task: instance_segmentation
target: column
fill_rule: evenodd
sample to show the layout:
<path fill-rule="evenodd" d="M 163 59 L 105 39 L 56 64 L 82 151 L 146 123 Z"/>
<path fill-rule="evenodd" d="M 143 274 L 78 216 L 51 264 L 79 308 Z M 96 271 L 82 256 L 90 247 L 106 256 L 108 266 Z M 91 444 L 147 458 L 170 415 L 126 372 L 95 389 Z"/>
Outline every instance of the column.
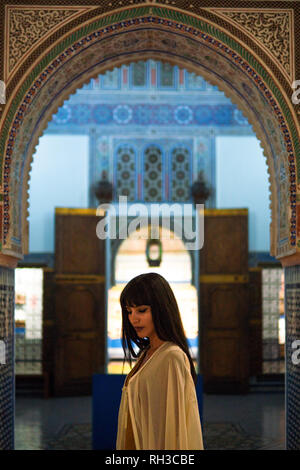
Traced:
<path fill-rule="evenodd" d="M 0 301 L 0 450 L 10 450 L 14 449 L 14 425 L 15 391 L 14 356 L 14 268 L 0 266 L 0 290 L 1 294 Z"/>

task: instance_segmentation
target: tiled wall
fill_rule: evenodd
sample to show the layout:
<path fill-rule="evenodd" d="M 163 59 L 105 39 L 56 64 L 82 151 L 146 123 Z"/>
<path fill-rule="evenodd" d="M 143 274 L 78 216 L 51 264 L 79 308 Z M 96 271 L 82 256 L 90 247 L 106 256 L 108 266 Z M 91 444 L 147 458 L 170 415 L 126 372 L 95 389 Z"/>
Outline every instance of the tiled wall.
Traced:
<path fill-rule="evenodd" d="M 293 355 L 299 347 L 295 349 L 291 346 L 295 340 L 300 340 L 300 266 L 294 266 L 285 268 L 285 301 L 286 323 L 286 446 L 287 450 L 300 450 L 300 361 L 300 353 L 293 357 Z M 298 358 L 298 362 L 294 360 Z"/>
<path fill-rule="evenodd" d="M 279 320 L 283 311 L 283 299 L 282 284 L 284 281 L 282 268 L 264 268 L 262 271 L 262 278 L 263 286 L 262 285 L 263 302 L 263 374 L 281 373 L 285 372 L 284 356 L 279 341 Z"/>
<path fill-rule="evenodd" d="M 42 374 L 42 311 L 43 289 L 43 268 L 17 268 L 15 272 L 15 374 L 26 375 L 24 374 L 38 375 Z"/>
<path fill-rule="evenodd" d="M 6 268 L 0 267 L 0 338 L 2 346 L 4 345 L 4 350 L 5 354 L 2 354 L 0 360 L 0 450 L 9 450 L 14 448 L 14 390 L 15 386 L 14 375 L 14 270 Z"/>
<path fill-rule="evenodd" d="M 215 140 L 219 135 L 232 136 L 240 135 L 254 136 L 252 128 L 240 110 L 217 87 L 210 84 L 201 77 L 174 66 L 157 61 L 149 60 L 134 63 L 117 68 L 93 79 L 74 94 L 61 106 L 47 127 L 46 134 L 60 135 L 67 134 L 82 134 L 89 135 L 90 143 L 89 184 L 90 188 L 106 175 L 115 188 L 113 200 L 118 201 L 119 195 L 126 195 L 129 201 L 168 201 L 191 202 L 190 187 L 202 169 L 208 184 L 215 188 Z M 89 195 L 89 207 L 97 207 L 98 203 L 92 189 Z M 206 203 L 207 207 L 215 207 L 215 189 Z"/>

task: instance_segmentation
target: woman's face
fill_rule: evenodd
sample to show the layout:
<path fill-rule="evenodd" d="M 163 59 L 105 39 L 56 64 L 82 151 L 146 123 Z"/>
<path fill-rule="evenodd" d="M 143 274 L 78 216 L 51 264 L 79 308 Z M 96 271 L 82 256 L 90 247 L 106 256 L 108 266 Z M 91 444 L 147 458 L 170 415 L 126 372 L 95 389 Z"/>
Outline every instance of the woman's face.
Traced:
<path fill-rule="evenodd" d="M 152 338 L 156 334 L 152 318 L 151 306 L 147 305 L 139 305 L 141 306 L 127 307 L 126 306 L 128 314 L 128 318 L 130 322 L 135 329 L 139 337 L 143 338 L 146 337 Z"/>

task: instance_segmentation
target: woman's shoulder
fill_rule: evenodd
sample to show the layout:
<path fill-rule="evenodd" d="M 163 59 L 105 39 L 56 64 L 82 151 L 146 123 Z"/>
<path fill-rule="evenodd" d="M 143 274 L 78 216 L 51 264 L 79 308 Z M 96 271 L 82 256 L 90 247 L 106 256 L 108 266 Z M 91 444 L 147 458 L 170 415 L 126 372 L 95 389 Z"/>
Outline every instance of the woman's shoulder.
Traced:
<path fill-rule="evenodd" d="M 175 343 L 170 341 L 166 341 L 164 344 L 164 351 L 172 352 L 173 351 L 181 351 L 183 352 L 181 348 Z"/>
<path fill-rule="evenodd" d="M 164 346 L 163 351 L 162 349 L 162 354 L 170 359 L 175 360 L 180 360 L 185 362 L 189 360 L 185 352 L 175 343 L 167 341 Z"/>
<path fill-rule="evenodd" d="M 164 376 L 168 376 L 170 373 L 181 374 L 185 375 L 190 373 L 190 366 L 188 357 L 184 351 L 177 344 L 170 342 L 166 342 L 161 349 L 161 353 L 158 355 L 156 364 L 152 364 L 158 366 L 160 373 Z"/>

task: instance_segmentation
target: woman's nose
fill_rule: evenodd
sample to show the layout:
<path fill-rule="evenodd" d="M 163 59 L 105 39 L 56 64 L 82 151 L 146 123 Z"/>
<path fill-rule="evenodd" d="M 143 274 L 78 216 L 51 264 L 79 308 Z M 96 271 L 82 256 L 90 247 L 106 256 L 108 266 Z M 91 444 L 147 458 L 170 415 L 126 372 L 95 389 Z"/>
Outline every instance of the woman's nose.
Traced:
<path fill-rule="evenodd" d="M 137 323 L 138 319 L 138 318 L 137 314 L 133 311 L 131 315 L 131 320 L 133 324 Z"/>

